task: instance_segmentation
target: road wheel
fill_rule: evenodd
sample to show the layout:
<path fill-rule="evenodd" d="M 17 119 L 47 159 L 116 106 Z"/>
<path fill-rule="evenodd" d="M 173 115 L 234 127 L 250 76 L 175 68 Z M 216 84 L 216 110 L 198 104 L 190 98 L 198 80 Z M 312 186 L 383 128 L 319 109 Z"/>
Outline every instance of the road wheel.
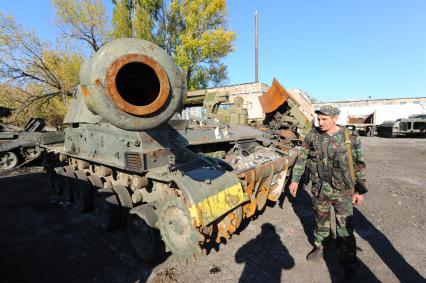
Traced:
<path fill-rule="evenodd" d="M 64 168 L 65 172 L 62 179 L 63 181 L 62 192 L 66 200 L 70 202 L 74 202 L 75 198 L 76 198 L 74 190 L 76 180 L 74 167 L 70 166 L 65 166 Z"/>
<path fill-rule="evenodd" d="M 57 173 L 51 168 L 47 168 L 46 170 L 48 177 L 48 183 L 49 187 L 53 190 L 55 190 L 56 179 L 58 178 Z"/>
<path fill-rule="evenodd" d="M 64 171 L 63 167 L 58 167 L 54 169 L 52 174 L 53 176 L 53 187 L 54 191 L 57 195 L 61 195 L 63 192 L 63 188 L 65 184 L 66 178 L 64 175 L 65 173 L 65 169 Z"/>
<path fill-rule="evenodd" d="M 7 170 L 15 168 L 18 165 L 19 159 L 16 153 L 15 153 L 11 151 L 6 151 L 8 152 L 0 152 L 0 170 Z"/>
<path fill-rule="evenodd" d="M 97 194 L 98 190 L 103 189 L 104 185 L 102 179 L 98 176 L 94 174 L 87 177 L 88 181 L 88 182 L 92 191 L 92 202 L 90 206 L 93 209 L 95 209 L 95 203 L 97 196 Z"/>
<path fill-rule="evenodd" d="M 93 198 L 94 190 L 89 182 L 86 173 L 83 171 L 79 170 L 75 172 L 75 173 L 77 177 L 75 184 L 74 192 L 77 192 L 73 195 L 75 195 L 75 205 L 77 209 L 81 212 L 85 212 L 90 210 L 91 208 L 92 210 Z"/>
<path fill-rule="evenodd" d="M 120 227 L 121 221 L 120 208 L 119 201 L 117 197 L 111 189 L 104 188 L 97 191 L 96 198 L 95 196 L 94 206 L 97 224 L 103 229 L 107 231 L 112 231 Z"/>
<path fill-rule="evenodd" d="M 156 224 L 160 231 L 162 239 L 164 242 L 166 247 L 166 251 L 170 251 L 176 256 L 184 258 L 191 258 L 201 252 L 200 246 L 201 236 L 193 225 L 192 220 L 187 207 L 182 198 L 175 196 L 171 196 L 162 202 L 158 210 L 157 209 L 158 220 Z"/>
<path fill-rule="evenodd" d="M 161 239 L 160 231 L 154 226 L 157 221 L 157 216 L 153 207 L 149 205 L 142 205 L 131 210 L 127 220 L 127 228 L 133 247 L 136 252 L 144 261 L 151 262 L 156 262 L 164 256 L 165 252 L 165 247 L 164 243 Z"/>
<path fill-rule="evenodd" d="M 124 185 L 113 185 L 112 189 L 117 196 L 119 200 L 121 209 L 121 224 L 125 225 L 127 221 L 129 210 L 133 208 L 133 204 L 131 196 L 129 192 Z"/>

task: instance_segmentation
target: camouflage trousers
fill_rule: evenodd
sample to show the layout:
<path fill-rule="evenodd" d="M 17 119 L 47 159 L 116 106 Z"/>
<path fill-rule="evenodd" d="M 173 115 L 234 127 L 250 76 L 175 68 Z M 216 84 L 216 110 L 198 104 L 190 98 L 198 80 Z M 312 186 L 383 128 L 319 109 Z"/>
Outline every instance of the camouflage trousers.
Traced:
<path fill-rule="evenodd" d="M 356 266 L 356 243 L 354 235 L 353 209 L 352 200 L 352 193 L 349 189 L 343 191 L 334 189 L 328 182 L 322 182 L 321 186 L 313 187 L 312 191 L 313 195 L 312 199 L 315 216 L 315 231 L 314 229 L 315 244 L 320 245 L 326 238 L 330 236 L 331 222 L 330 214 L 332 205 L 335 212 L 337 237 L 336 242 L 338 251 L 341 259 L 341 263 L 346 267 Z"/>

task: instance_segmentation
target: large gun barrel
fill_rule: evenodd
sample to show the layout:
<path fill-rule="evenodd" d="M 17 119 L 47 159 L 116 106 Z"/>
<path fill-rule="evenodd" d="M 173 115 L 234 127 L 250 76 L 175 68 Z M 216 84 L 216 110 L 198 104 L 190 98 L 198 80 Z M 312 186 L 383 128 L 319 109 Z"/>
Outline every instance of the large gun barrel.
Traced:
<path fill-rule="evenodd" d="M 186 82 L 180 70 L 173 60 L 164 50 L 150 42 L 139 39 L 120 39 L 111 42 L 102 47 L 88 60 L 83 65 L 80 72 L 80 91 L 84 97 L 84 101 L 88 109 L 99 116 L 104 120 L 122 129 L 139 131 L 151 129 L 167 121 L 182 104 L 183 98 L 186 94 Z"/>

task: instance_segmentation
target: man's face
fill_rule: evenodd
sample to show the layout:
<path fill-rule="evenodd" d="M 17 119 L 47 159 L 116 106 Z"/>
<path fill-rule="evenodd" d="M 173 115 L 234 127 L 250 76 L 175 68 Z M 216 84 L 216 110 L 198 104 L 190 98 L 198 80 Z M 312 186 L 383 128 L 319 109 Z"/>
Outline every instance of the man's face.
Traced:
<path fill-rule="evenodd" d="M 338 116 L 328 116 L 320 114 L 317 114 L 317 116 L 318 124 L 321 130 L 322 131 L 326 132 L 331 129 L 335 126 L 338 118 Z"/>

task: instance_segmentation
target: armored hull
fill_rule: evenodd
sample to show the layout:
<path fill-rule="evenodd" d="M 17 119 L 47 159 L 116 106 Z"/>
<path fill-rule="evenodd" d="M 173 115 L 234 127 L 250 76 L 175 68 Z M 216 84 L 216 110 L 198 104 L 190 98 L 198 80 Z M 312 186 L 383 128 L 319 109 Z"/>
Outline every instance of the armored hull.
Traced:
<path fill-rule="evenodd" d="M 418 114 L 420 115 L 413 115 L 413 117 L 399 119 L 395 121 L 386 121 L 379 125 L 377 128 L 378 135 L 382 137 L 396 137 L 400 136 L 413 137 L 422 137 L 422 138 L 426 137 L 426 122 L 425 115 Z"/>
<path fill-rule="evenodd" d="M 224 239 L 229 239 L 245 218 L 250 218 L 265 207 L 267 201 L 277 201 L 284 187 L 289 169 L 296 155 L 292 150 L 285 151 L 275 148 L 273 142 L 262 137 L 262 133 L 248 126 L 228 126 L 213 122 L 209 123 L 172 119 L 173 115 L 179 108 L 186 93 L 186 84 L 179 69 L 164 51 L 147 41 L 131 39 L 113 41 L 103 47 L 83 65 L 80 77 L 81 85 L 64 120 L 68 127 L 65 131 L 65 141 L 63 145 L 48 147 L 47 168 L 50 175 L 52 187 L 70 201 L 82 212 L 94 209 L 98 225 L 109 231 L 126 226 L 136 252 L 146 261 L 157 261 L 166 250 L 180 257 L 187 258 L 200 253 L 201 249 L 209 242 L 219 243 Z"/>

